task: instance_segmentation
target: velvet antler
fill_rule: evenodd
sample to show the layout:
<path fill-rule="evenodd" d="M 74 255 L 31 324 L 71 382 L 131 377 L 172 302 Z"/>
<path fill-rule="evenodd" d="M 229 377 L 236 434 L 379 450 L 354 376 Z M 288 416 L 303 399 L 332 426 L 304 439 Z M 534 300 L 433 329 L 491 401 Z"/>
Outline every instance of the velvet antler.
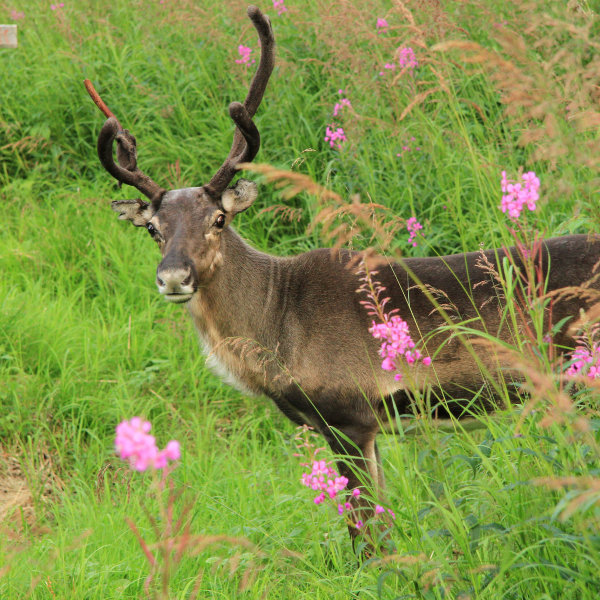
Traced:
<path fill-rule="evenodd" d="M 234 177 L 239 163 L 252 161 L 260 148 L 260 135 L 252 119 L 261 102 L 270 76 L 274 67 L 275 53 L 275 41 L 269 18 L 265 15 L 255 6 L 249 6 L 247 13 L 258 33 L 261 47 L 261 55 L 259 65 L 250 85 L 249 91 L 243 104 L 236 102 L 230 103 L 229 112 L 231 117 L 237 127 L 229 155 L 208 184 L 203 187 L 208 194 L 214 197 L 219 197 Z"/>

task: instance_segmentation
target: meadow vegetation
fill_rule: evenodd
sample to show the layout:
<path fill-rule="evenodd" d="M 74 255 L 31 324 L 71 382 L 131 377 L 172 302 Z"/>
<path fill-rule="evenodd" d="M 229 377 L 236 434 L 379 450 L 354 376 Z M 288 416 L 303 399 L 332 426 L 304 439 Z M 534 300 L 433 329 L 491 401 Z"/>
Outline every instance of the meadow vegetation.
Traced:
<path fill-rule="evenodd" d="M 137 135 L 140 167 L 164 187 L 202 185 L 228 153 L 233 129 L 226 109 L 230 101 L 243 99 L 259 48 L 241 0 L 77 0 L 53 5 L 35 0 L 0 0 L 0 22 L 19 24 L 19 49 L 0 51 L 0 201 L 4 217 L 0 237 L 0 599 L 21 598 L 255 598 L 596 599 L 600 591 L 600 457 L 597 383 L 590 379 L 576 386 L 561 376 L 544 340 L 521 339 L 510 350 L 528 377 L 521 402 L 497 417 L 480 417 L 480 431 L 437 431 L 423 418 L 419 435 L 381 436 L 395 551 L 358 564 L 341 517 L 302 486 L 295 428 L 265 399 L 243 396 L 207 370 L 185 308 L 163 302 L 153 284 L 159 252 L 147 233 L 118 221 L 108 202 L 138 195 L 129 188 L 119 189 L 97 161 L 95 143 L 103 118 L 86 94 L 82 80 L 89 78 L 120 121 Z M 524 231 L 548 236 L 599 231 L 598 168 L 600 160 L 600 21 L 592 2 L 405 0 L 265 1 L 260 7 L 271 16 L 277 43 L 277 64 L 256 119 L 262 140 L 257 169 L 244 175 L 260 182 L 260 196 L 253 208 L 237 217 L 236 228 L 255 248 L 285 256 L 337 242 L 393 255 L 428 256 L 513 244 L 513 222 L 500 210 L 502 170 L 512 179 L 533 170 L 542 182 L 537 209 L 519 217 Z M 134 472 L 114 454 L 115 425 L 137 414 L 149 420 L 161 448 L 172 438 L 180 442 L 181 458 L 161 488 L 159 474 Z M 173 547 L 159 542 L 179 534 Z"/>

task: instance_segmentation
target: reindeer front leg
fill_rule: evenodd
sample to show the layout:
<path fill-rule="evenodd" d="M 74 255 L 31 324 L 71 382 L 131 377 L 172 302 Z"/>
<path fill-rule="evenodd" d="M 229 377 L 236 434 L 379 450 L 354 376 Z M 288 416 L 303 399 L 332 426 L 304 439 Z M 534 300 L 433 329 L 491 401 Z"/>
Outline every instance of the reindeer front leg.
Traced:
<path fill-rule="evenodd" d="M 378 499 L 383 492 L 384 479 L 375 439 L 378 429 L 365 429 L 354 427 L 331 428 L 325 436 L 332 450 L 337 456 L 338 472 L 349 480 L 347 486 L 349 493 L 347 501 L 351 506 L 351 510 L 346 512 L 348 519 L 348 529 L 355 548 L 357 543 L 365 542 L 366 546 L 362 553 L 367 557 L 371 556 L 380 542 L 385 528 L 374 521 L 375 511 L 374 502 L 369 498 L 374 497 Z M 354 496 L 353 490 L 359 490 L 359 494 Z"/>

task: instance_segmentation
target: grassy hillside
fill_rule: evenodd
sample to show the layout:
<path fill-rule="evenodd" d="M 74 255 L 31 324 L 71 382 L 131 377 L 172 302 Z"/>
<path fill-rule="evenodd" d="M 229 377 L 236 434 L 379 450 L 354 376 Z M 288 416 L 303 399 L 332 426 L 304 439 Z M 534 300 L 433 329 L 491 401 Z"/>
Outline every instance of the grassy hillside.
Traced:
<path fill-rule="evenodd" d="M 166 188 L 205 184 L 228 153 L 233 132 L 226 106 L 244 97 L 254 67 L 237 63 L 239 44 L 259 51 L 243 2 L 84 0 L 60 4 L 0 1 L 0 22 L 19 24 L 19 49 L 0 49 L 0 201 L 4 212 L 0 244 L 0 598 L 141 598 L 146 593 L 164 598 L 507 598 L 597 599 L 600 567 L 597 394 L 584 389 L 569 406 L 556 406 L 554 392 L 535 395 L 500 420 L 484 419 L 482 431 L 445 433 L 426 430 L 418 438 L 384 436 L 382 447 L 388 485 L 388 504 L 397 515 L 390 535 L 397 552 L 390 558 L 377 557 L 358 568 L 344 525 L 334 510 L 312 504 L 310 491 L 298 484 L 303 470 L 295 456 L 295 430 L 267 399 L 241 396 L 208 371 L 185 309 L 162 302 L 153 283 L 159 254 L 148 234 L 116 220 L 108 202 L 133 197 L 131 188 L 119 189 L 100 165 L 94 147 L 103 118 L 84 91 L 83 80 L 88 77 L 122 123 L 137 135 L 140 167 Z M 282 15 L 268 1 L 260 7 L 271 16 L 277 43 L 277 64 L 256 120 L 263 142 L 256 161 L 305 175 L 346 199 L 380 203 L 379 218 L 396 232 L 389 244 L 344 216 L 354 246 L 410 256 L 445 254 L 512 243 L 511 223 L 499 208 L 501 170 L 515 180 L 521 171 L 534 170 L 543 184 L 537 210 L 524 216 L 526 230 L 549 236 L 598 231 L 600 22 L 592 2 L 563 3 L 346 1 L 289 0 Z M 306 190 L 290 198 L 254 172 L 244 175 L 259 181 L 260 197 L 252 209 L 237 218 L 236 229 L 257 248 L 285 256 L 332 243 L 323 225 L 310 226 L 328 206 Z M 130 472 L 114 454 L 114 425 L 137 414 L 150 420 L 161 447 L 170 439 L 180 440 L 184 455 L 170 478 L 181 495 L 170 502 L 151 475 Z M 151 566 L 128 520 L 150 547 L 167 530 L 169 506 L 189 524 L 190 545 L 147 585 Z M 334 122 L 347 136 L 340 149 L 325 142 L 326 128 Z M 414 216 L 424 225 L 416 247 L 409 244 L 405 221 Z M 399 48 L 412 48 L 417 64 L 403 69 L 397 59 Z M 334 107 L 345 97 L 349 101 L 334 119 Z M 574 486 L 561 485 L 566 477 L 580 477 Z M 385 18 L 389 26 L 377 29 L 377 18 Z"/>

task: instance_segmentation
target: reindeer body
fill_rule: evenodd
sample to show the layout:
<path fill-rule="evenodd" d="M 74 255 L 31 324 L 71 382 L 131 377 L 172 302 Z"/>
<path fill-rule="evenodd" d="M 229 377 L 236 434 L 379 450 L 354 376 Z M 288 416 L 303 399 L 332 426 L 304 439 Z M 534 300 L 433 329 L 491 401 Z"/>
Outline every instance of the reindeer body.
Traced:
<path fill-rule="evenodd" d="M 251 161 L 259 150 L 260 137 L 252 119 L 260 103 L 274 64 L 274 40 L 269 19 L 253 6 L 247 12 L 260 36 L 261 59 L 244 103 L 233 102 L 228 109 L 236 129 L 230 154 L 207 185 L 166 191 L 137 168 L 136 139 L 122 127 L 87 80 L 86 87 L 107 118 L 98 138 L 98 156 L 109 173 L 122 183 L 134 186 L 150 200 L 117 200 L 111 205 L 120 218 L 147 229 L 163 253 L 155 278 L 160 293 L 170 302 L 186 304 L 212 363 L 230 382 L 245 390 L 269 396 L 294 423 L 312 425 L 323 434 L 334 451 L 347 458 L 339 463 L 340 472 L 349 478 L 348 488 L 362 486 L 361 475 L 367 473 L 379 487 L 384 483 L 374 439 L 390 415 L 410 413 L 415 390 L 432 390 L 434 396 L 469 400 L 475 395 L 484 410 L 490 410 L 494 384 L 486 394 L 479 393 L 488 380 L 494 383 L 506 362 L 490 350 L 473 345 L 474 332 L 454 334 L 448 325 L 452 316 L 472 328 L 511 343 L 515 324 L 501 319 L 502 300 L 488 266 L 496 270 L 506 251 L 492 250 L 432 258 L 412 258 L 378 267 L 376 277 L 391 299 L 387 308 L 395 308 L 408 324 L 412 338 L 433 358 L 432 366 L 408 366 L 400 381 L 381 369 L 380 344 L 369 332 L 372 321 L 357 291 L 361 284 L 355 254 L 348 251 L 317 250 L 289 258 L 274 257 L 252 249 L 229 227 L 235 215 L 251 206 L 257 195 L 257 184 L 241 179 L 228 188 L 240 163 Z M 593 276 L 600 257 L 600 243 L 580 234 L 544 241 L 540 269 L 547 279 L 546 290 L 581 286 Z M 587 307 L 589 296 L 553 301 L 550 315 L 554 325 Z M 352 499 L 364 520 L 373 512 L 363 497 Z M 573 346 L 564 324 L 553 340 L 560 346 Z M 439 410 L 461 415 L 462 403 L 440 402 Z M 449 316 L 432 297 L 439 290 L 444 294 L 443 303 L 456 313 Z M 522 266 L 517 250 L 508 252 L 516 269 Z M 113 142 L 118 143 L 116 164 L 113 157 Z"/>
<path fill-rule="evenodd" d="M 426 348 L 434 358 L 432 366 L 411 366 L 402 381 L 395 381 L 394 374 L 381 370 L 380 343 L 368 332 L 373 320 L 362 305 L 358 270 L 347 265 L 354 255 L 346 251 L 317 250 L 286 259 L 255 251 L 229 227 L 221 237 L 222 264 L 188 303 L 188 309 L 213 364 L 245 390 L 269 396 L 290 419 L 299 424 L 310 423 L 328 437 L 330 426 L 343 431 L 346 425 L 368 429 L 374 436 L 389 414 L 384 402 L 393 398 L 399 414 L 411 413 L 411 390 L 406 390 L 406 379 L 414 389 L 428 385 L 467 401 L 483 387 L 486 373 L 494 375 L 502 364 L 492 351 L 479 352 L 468 344 L 466 338 L 450 337 L 450 332 L 436 333 L 448 321 L 425 290 L 435 287 L 444 291 L 447 302 L 456 307 L 458 320 L 509 343 L 514 341 L 511 323 L 500 321 L 501 302 L 492 276 L 481 264 L 483 256 L 495 267 L 505 251 L 492 250 L 440 257 L 403 259 L 402 264 L 392 263 L 378 269 L 377 280 L 385 286 L 390 303 L 408 323 L 414 339 L 427 339 Z M 600 243 L 582 234 L 545 240 L 543 269 L 548 273 L 546 291 L 582 284 L 592 276 L 594 266 L 600 259 Z M 552 323 L 576 316 L 588 303 L 583 297 L 578 301 L 559 301 L 552 304 Z M 568 321 L 553 340 L 558 346 L 573 347 L 573 341 L 566 333 Z M 460 404 L 455 405 L 454 414 L 460 417 Z M 518 261 L 518 253 L 512 248 L 513 259 Z M 492 389 L 481 400 L 489 400 Z"/>

